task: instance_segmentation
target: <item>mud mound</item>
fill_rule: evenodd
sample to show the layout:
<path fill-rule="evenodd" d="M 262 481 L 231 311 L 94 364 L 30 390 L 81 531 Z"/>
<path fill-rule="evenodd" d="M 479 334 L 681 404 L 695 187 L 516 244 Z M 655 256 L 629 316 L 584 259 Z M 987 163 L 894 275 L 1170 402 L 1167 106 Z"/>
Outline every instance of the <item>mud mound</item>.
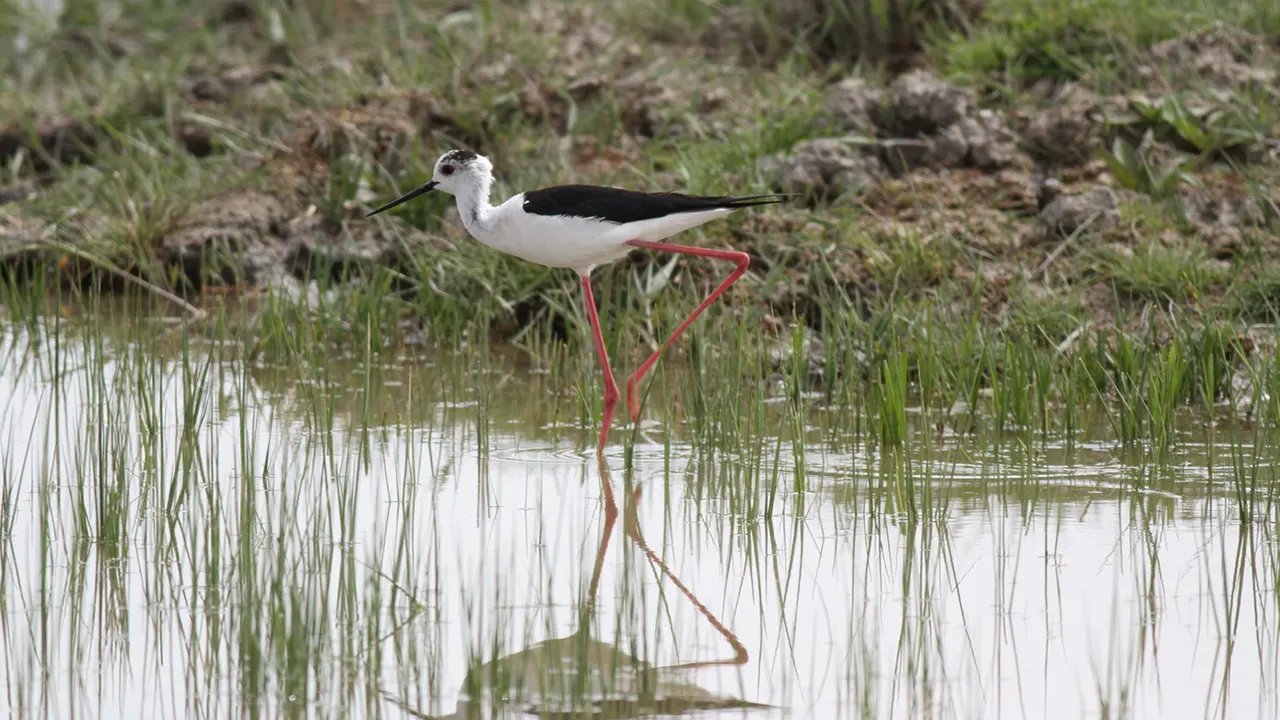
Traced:
<path fill-rule="evenodd" d="M 265 193 L 246 189 L 227 192 L 193 206 L 160 241 L 155 255 L 162 264 L 178 267 L 189 285 L 197 289 L 212 284 L 257 283 L 281 266 L 288 252 L 284 226 L 292 210 L 279 199 Z"/>
<path fill-rule="evenodd" d="M 899 76 L 886 91 L 876 91 L 859 79 L 848 79 L 831 87 L 824 102 L 822 122 L 826 127 L 861 133 L 866 139 L 855 149 L 843 138 L 827 138 L 808 141 L 762 164 L 762 171 L 779 190 L 819 197 L 833 197 L 845 192 L 863 192 L 878 178 L 881 167 L 898 176 L 922 169 L 974 168 L 987 172 L 1028 165 L 1018 146 L 1018 139 L 1001 114 L 976 107 L 973 92 L 919 70 Z"/>
<path fill-rule="evenodd" d="M 788 154 L 763 160 L 760 165 L 762 174 L 772 178 L 775 186 L 781 192 L 794 193 L 812 198 L 831 199 L 846 194 L 859 195 L 884 177 L 883 167 L 876 156 L 865 153 L 861 148 L 837 138 L 820 138 L 799 144 Z"/>
<path fill-rule="evenodd" d="M 0 214 L 0 273 L 13 273 L 19 276 L 24 276 L 41 262 L 41 254 L 36 244 L 41 235 L 42 228 L 39 224 L 19 216 Z"/>
<path fill-rule="evenodd" d="M 1273 46 L 1261 37 L 1238 28 L 1223 24 L 1214 24 L 1193 33 L 1159 43 L 1151 47 L 1144 62 L 1138 67 L 1138 73 L 1155 89 L 1165 90 L 1178 87 L 1184 87 L 1198 82 L 1220 87 L 1239 87 L 1253 85 L 1275 88 L 1277 81 L 1277 67 L 1280 63 L 1280 57 Z"/>
<path fill-rule="evenodd" d="M 402 243 L 395 240 L 401 235 L 386 233 L 379 223 L 362 220 L 345 224 L 336 230 L 317 213 L 309 211 L 289 221 L 286 230 L 290 249 L 285 264 L 291 274 L 300 279 L 323 277 L 336 281 L 348 281 L 358 277 L 366 277 L 377 268 L 388 268 L 401 272 L 409 271 L 413 264 L 413 257 L 426 248 L 442 249 L 448 245 L 435 237 L 416 230 L 404 231 Z"/>
<path fill-rule="evenodd" d="M 833 86 L 824 94 L 821 118 L 827 126 L 840 131 L 869 133 L 874 134 L 879 123 L 879 117 L 885 104 L 885 91 L 872 85 L 860 77 L 855 76 L 844 79 Z"/>
<path fill-rule="evenodd" d="M 1017 121 L 1025 146 L 1036 159 L 1052 165 L 1074 165 L 1083 163 L 1095 157 L 1103 142 L 1104 126 L 1102 115 L 1102 99 L 1081 84 L 1068 83 L 1055 90 L 1042 107 L 1020 113 Z"/>
<path fill-rule="evenodd" d="M 1096 233 L 1111 229 L 1117 225 L 1120 219 L 1116 195 L 1109 188 L 1101 187 L 1092 189 L 1076 194 L 1061 194 L 1046 204 L 1040 214 L 1040 219 L 1050 231 L 1065 237 L 1080 232 Z"/>

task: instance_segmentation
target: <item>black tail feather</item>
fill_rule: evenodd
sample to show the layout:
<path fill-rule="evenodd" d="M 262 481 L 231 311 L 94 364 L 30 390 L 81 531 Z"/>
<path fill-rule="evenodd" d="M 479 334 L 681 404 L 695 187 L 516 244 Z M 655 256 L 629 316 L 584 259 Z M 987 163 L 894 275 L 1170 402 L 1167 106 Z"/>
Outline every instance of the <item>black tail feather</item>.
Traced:
<path fill-rule="evenodd" d="M 730 208 L 742 208 L 762 205 L 783 203 L 794 197 L 799 197 L 795 194 L 765 194 L 745 196 L 737 196 L 724 198 L 723 206 Z"/>

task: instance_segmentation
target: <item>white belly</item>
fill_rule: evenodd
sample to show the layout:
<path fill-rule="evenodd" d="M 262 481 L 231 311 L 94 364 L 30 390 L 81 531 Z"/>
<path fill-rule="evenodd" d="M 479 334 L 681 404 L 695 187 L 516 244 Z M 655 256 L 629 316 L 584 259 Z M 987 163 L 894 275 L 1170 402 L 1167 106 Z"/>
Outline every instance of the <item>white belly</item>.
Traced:
<path fill-rule="evenodd" d="M 532 215 L 521 212 L 519 217 L 500 223 L 486 236 L 476 236 L 481 242 L 497 250 L 536 263 L 552 267 L 571 268 L 582 273 L 587 272 L 594 266 L 613 262 L 626 256 L 633 248 L 625 244 L 627 239 L 611 240 L 607 234 L 617 225 L 596 220 Z"/>
<path fill-rule="evenodd" d="M 619 260 L 635 249 L 627 243 L 633 240 L 657 241 L 727 214 L 731 210 L 723 209 L 678 214 L 634 223 L 618 224 L 595 219 L 537 215 L 524 212 L 522 195 L 518 195 L 494 209 L 491 222 L 484 227 L 467 228 L 480 242 L 499 251 L 545 266 L 573 269 L 580 274 L 588 273 L 593 267 Z"/>

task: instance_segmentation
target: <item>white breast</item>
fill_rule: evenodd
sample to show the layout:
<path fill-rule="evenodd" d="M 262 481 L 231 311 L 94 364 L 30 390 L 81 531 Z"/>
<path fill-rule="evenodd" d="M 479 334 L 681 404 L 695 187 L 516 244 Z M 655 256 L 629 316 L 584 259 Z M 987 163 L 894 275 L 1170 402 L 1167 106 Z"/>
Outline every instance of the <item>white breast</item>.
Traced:
<path fill-rule="evenodd" d="M 631 223 L 619 224 L 596 219 L 538 215 L 525 212 L 523 208 L 524 194 L 518 194 L 492 210 L 484 222 L 469 228 L 477 240 L 494 249 L 541 265 L 573 269 L 583 275 L 596 266 L 616 261 L 626 256 L 633 248 L 625 243 L 634 240 L 657 241 L 728 214 L 732 210 L 722 209 L 685 213 Z"/>

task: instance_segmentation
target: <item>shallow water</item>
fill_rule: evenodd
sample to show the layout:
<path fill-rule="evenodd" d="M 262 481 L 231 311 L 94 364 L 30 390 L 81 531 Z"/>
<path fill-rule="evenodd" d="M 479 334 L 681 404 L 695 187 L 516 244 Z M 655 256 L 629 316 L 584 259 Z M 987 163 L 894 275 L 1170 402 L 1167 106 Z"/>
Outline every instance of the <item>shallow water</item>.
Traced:
<path fill-rule="evenodd" d="M 1158 463 L 1095 432 L 1075 438 L 1024 438 L 993 444 L 969 434 L 928 433 L 896 454 L 806 434 L 801 463 L 793 441 L 761 436 L 765 465 L 744 485 L 741 455 L 692 447 L 651 418 L 628 463 L 620 431 L 601 468 L 589 448 L 593 437 L 559 378 L 519 370 L 497 353 L 444 351 L 378 365 L 338 359 L 320 368 L 241 361 L 244 349 L 105 338 L 82 329 L 35 341 L 10 327 L 0 357 L 0 470 L 4 475 L 0 585 L 4 664 L 0 713 L 16 717 L 324 716 L 329 717 L 620 717 L 676 713 L 702 717 L 1274 717 L 1280 713 L 1274 448 L 1269 436 L 1188 417 L 1173 451 Z M 611 525 L 602 500 L 603 478 L 624 510 Z M 1235 482 L 1257 469 L 1250 496 Z"/>

